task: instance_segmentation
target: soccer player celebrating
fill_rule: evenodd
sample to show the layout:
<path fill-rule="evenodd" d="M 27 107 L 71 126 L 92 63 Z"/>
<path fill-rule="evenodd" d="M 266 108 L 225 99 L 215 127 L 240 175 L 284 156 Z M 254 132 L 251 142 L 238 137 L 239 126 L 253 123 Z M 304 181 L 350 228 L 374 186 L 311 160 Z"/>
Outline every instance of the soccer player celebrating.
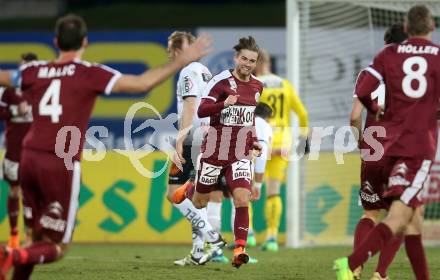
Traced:
<path fill-rule="evenodd" d="M 382 197 L 392 200 L 388 213 L 385 219 L 371 230 L 357 249 L 348 257 L 335 260 L 334 266 L 338 280 L 353 279 L 353 270 L 362 265 L 372 256 L 386 247 L 393 237 L 404 232 L 407 251 L 416 279 L 429 279 L 429 273 L 425 254 L 421 239 L 422 219 L 420 213 L 422 202 L 418 195 L 422 189 L 436 152 L 438 131 L 437 122 L 437 111 L 440 92 L 437 87 L 440 76 L 440 46 L 432 44 L 432 33 L 434 29 L 434 22 L 430 11 L 423 5 L 416 5 L 409 10 L 405 23 L 405 30 L 410 38 L 400 44 L 389 44 L 378 53 L 370 67 L 375 74 L 367 73 L 362 82 L 356 90 L 357 97 L 367 109 L 378 117 L 382 118 L 381 124 L 386 130 L 386 136 L 383 142 L 384 150 L 383 176 L 388 178 L 388 183 Z M 378 86 L 383 79 L 386 89 L 385 108 L 381 108 L 372 98 L 371 94 Z"/>
<path fill-rule="evenodd" d="M 198 112 L 198 117 L 210 117 L 210 127 L 202 146 L 202 153 L 198 159 L 195 191 L 192 201 L 197 208 L 202 208 L 206 206 L 209 200 L 209 193 L 217 186 L 220 175 L 224 174 L 235 205 L 236 211 L 234 226 L 235 243 L 234 256 L 231 264 L 237 268 L 248 262 L 249 256 L 245 251 L 249 222 L 249 216 L 248 207 L 251 194 L 252 170 L 252 149 L 261 150 L 261 146 L 256 140 L 254 110 L 264 85 L 251 74 L 256 66 L 259 50 L 254 38 L 250 37 L 240 39 L 238 44 L 234 48 L 236 52 L 234 59 L 236 67 L 232 70 L 226 70 L 213 77 L 206 88 L 206 92 L 203 96 Z M 175 200 L 182 200 L 186 196 L 191 196 L 193 188 L 187 184 L 175 191 Z"/>
<path fill-rule="evenodd" d="M 20 159 L 22 142 L 30 126 L 32 119 L 30 108 L 24 99 L 20 90 L 12 88 L 0 88 L 0 118 L 4 119 L 5 127 L 5 145 L 6 149 L 5 156 L 3 160 L 3 176 L 5 180 L 10 186 L 10 190 L 7 201 L 7 208 L 10 226 L 10 238 L 8 243 L 8 247 L 13 248 L 18 248 L 20 244 L 19 234 L 17 226 L 18 222 L 20 187 L 19 164 Z M 32 61 L 37 59 L 36 55 L 32 53 L 26 53 L 21 56 L 21 64 Z"/>
<path fill-rule="evenodd" d="M 383 198 L 383 187 L 384 183 L 382 177 L 383 161 L 364 161 L 361 156 L 361 188 L 359 191 L 359 199 L 364 209 L 364 213 L 358 223 L 354 235 L 354 250 L 359 247 L 370 230 L 377 224 L 381 209 L 389 210 L 389 202 Z M 387 270 L 398 250 L 402 241 L 403 235 L 399 234 L 380 252 L 379 260 L 374 274 L 372 279 L 387 279 Z M 359 147 L 364 153 L 368 152 L 370 154 L 371 147 L 365 141 L 362 137 L 362 115 L 363 107 L 356 95 L 353 98 L 353 106 L 350 118 L 350 125 L 357 130 L 356 134 L 359 135 Z M 398 44 L 405 40 L 408 36 L 403 29 L 403 24 L 399 23 L 391 26 L 385 31 L 384 40 L 385 44 Z M 377 121 L 372 113 L 368 112 L 365 123 L 364 130 L 372 126 L 379 126 L 381 122 Z M 368 67 L 360 72 L 356 82 L 356 88 L 361 85 L 363 80 L 369 71 L 374 75 L 374 72 Z M 375 92 L 380 95 L 385 95 L 383 81 L 380 81 L 381 85 Z M 363 267 L 357 267 L 354 272 L 355 279 L 359 279 Z M 375 137 L 376 143 L 380 143 L 382 138 L 380 137 Z"/>
<path fill-rule="evenodd" d="M 194 182 L 194 174 L 195 176 L 193 161 L 200 152 L 200 148 L 202 133 L 195 129 L 200 129 L 203 124 L 203 120 L 194 115 L 200 103 L 202 92 L 207 83 L 212 77 L 210 72 L 204 65 L 199 62 L 191 62 L 180 72 L 177 84 L 177 99 L 178 103 L 177 107 L 179 118 L 179 132 L 176 145 L 177 159 L 182 165 L 182 171 L 174 163 L 170 169 L 167 196 L 168 200 L 172 202 L 172 195 L 176 189 L 190 179 Z M 181 266 L 190 265 L 198 265 L 205 264 L 210 258 L 210 256 L 204 256 L 204 241 L 212 242 L 219 239 L 219 233 L 214 231 L 208 220 L 206 209 L 196 209 L 190 199 L 186 199 L 180 203 L 174 205 L 188 220 L 192 226 L 192 237 L 193 247 L 191 253 L 186 257 L 180 260 L 176 260 L 174 263 Z M 172 60 L 176 58 L 180 53 L 195 41 L 195 37 L 190 33 L 179 31 L 174 31 L 168 39 L 168 51 Z"/>
<path fill-rule="evenodd" d="M 261 193 L 261 188 L 263 183 L 267 160 L 270 154 L 270 146 L 272 142 L 272 127 L 269 125 L 268 120 L 272 114 L 272 110 L 270 106 L 264 103 L 259 102 L 255 109 L 255 127 L 256 131 L 257 139 L 261 146 L 261 155 L 255 158 L 254 163 L 254 173 L 253 180 L 251 201 L 255 201 L 260 199 Z M 253 230 L 252 222 L 253 212 L 251 206 L 249 209 L 249 226 L 247 243 L 249 247 L 250 240 L 249 236 Z M 232 208 L 231 227 L 234 228 L 235 212 L 235 208 L 232 201 Z M 257 259 L 249 257 L 249 264 L 253 264 L 258 263 Z M 253 239 L 255 243 L 255 236 Z"/>
<path fill-rule="evenodd" d="M 377 224 L 380 214 L 381 209 L 389 210 L 389 202 L 383 198 L 383 186 L 385 182 L 382 179 L 383 161 L 364 161 L 361 156 L 361 185 L 359 199 L 364 210 L 364 212 L 356 227 L 354 238 L 354 250 L 359 247 L 370 230 Z M 372 279 L 388 279 L 386 273 L 387 270 L 399 248 L 402 241 L 403 235 L 397 235 L 380 253 L 377 267 Z M 372 147 L 362 139 L 362 114 L 363 108 L 362 104 L 355 95 L 353 99 L 353 106 L 350 118 L 350 125 L 356 128 L 359 139 L 359 147 L 364 153 L 369 152 Z M 408 37 L 404 30 L 403 24 L 399 23 L 389 27 L 385 33 L 384 38 L 385 44 L 399 44 Z M 368 112 L 363 130 L 373 126 L 380 126 L 380 121 L 378 121 L 372 113 Z M 374 75 L 374 71 L 367 67 L 367 68 L 361 71 L 356 82 L 356 88 L 361 85 L 363 80 L 369 71 Z M 358 267 L 354 272 L 355 279 L 360 279 L 360 274 L 363 267 Z M 377 94 L 385 95 L 384 87 L 382 86 L 376 90 Z M 382 137 L 375 137 L 376 143 L 381 142 Z"/>
<path fill-rule="evenodd" d="M 100 93 L 109 94 L 114 92 L 137 93 L 148 91 L 191 62 L 196 61 L 209 52 L 210 38 L 202 36 L 182 52 L 172 61 L 164 65 L 149 70 L 140 75 L 124 75 L 108 67 L 83 61 L 81 57 L 87 46 L 87 28 L 83 19 L 75 15 L 68 15 L 59 19 L 56 24 L 54 41 L 60 52 L 56 60 L 47 62 L 41 61 L 24 64 L 16 71 L 0 71 L 0 85 L 20 88 L 32 106 L 33 123 L 23 142 L 23 149 L 20 162 L 21 166 L 20 172 L 23 197 L 25 223 L 32 232 L 34 240 L 30 246 L 20 249 L 0 248 L 0 279 L 4 279 L 10 267 L 15 266 L 13 279 L 28 279 L 35 264 L 55 262 L 66 253 L 68 244 L 71 240 L 75 224 L 80 184 L 80 157 L 85 137 L 85 131 L 96 99 Z M 62 137 L 65 130 L 70 130 L 70 137 Z M 66 153 L 73 156 L 62 158 Z"/>
<path fill-rule="evenodd" d="M 267 163 L 266 174 L 266 195 L 265 214 L 267 226 L 266 242 L 261 246 L 262 250 L 274 251 L 278 251 L 278 246 L 277 239 L 282 211 L 282 201 L 280 195 L 280 189 L 281 183 L 284 178 L 286 169 L 288 165 L 287 155 L 289 154 L 292 144 L 292 134 L 290 116 L 291 111 L 295 112 L 299 119 L 300 131 L 300 138 L 302 143 L 307 143 L 308 123 L 308 119 L 307 112 L 292 85 L 286 80 L 272 73 L 270 56 L 266 50 L 261 50 L 256 70 L 256 75 L 264 84 L 264 90 L 259 100 L 271 106 L 273 112 L 269 122 L 273 129 L 272 155 Z"/>

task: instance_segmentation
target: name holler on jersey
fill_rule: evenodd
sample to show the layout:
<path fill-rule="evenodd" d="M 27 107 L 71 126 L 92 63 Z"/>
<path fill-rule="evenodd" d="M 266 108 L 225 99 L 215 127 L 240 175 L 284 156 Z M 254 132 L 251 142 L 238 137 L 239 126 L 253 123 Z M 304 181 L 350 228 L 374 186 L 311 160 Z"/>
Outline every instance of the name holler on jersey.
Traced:
<path fill-rule="evenodd" d="M 399 53 L 421 54 L 427 54 L 438 55 L 439 49 L 439 48 L 432 46 L 414 46 L 410 44 L 406 45 L 399 45 L 397 51 Z"/>
<path fill-rule="evenodd" d="M 254 118 L 254 114 L 255 106 L 234 106 L 234 105 L 226 108 L 221 111 L 220 122 L 225 125 L 234 126 L 252 126 L 253 124 Z"/>

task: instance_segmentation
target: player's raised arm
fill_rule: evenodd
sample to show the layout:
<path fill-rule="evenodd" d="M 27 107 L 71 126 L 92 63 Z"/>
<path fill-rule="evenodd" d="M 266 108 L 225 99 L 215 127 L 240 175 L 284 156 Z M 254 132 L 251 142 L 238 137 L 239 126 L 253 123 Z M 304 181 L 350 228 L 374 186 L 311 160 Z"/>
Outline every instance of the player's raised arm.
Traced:
<path fill-rule="evenodd" d="M 208 54 L 211 50 L 210 48 L 212 40 L 207 34 L 203 34 L 198 37 L 194 43 L 184 50 L 172 61 L 163 65 L 146 71 L 140 75 L 122 75 L 115 83 L 112 89 L 112 92 L 117 92 L 136 93 L 148 91 L 165 80 L 192 61 L 196 61 Z"/>

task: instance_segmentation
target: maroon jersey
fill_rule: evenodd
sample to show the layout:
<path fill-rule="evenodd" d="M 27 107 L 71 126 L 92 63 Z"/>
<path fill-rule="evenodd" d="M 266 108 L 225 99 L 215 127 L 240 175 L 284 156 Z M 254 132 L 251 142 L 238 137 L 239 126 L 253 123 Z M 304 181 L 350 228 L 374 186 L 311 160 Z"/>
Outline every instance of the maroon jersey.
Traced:
<path fill-rule="evenodd" d="M 206 101 L 201 103 L 199 110 L 199 114 L 207 108 L 206 104 L 211 103 L 211 105 L 215 104 L 216 109 L 209 112 L 210 120 L 210 128 L 202 146 L 202 151 L 205 153 L 204 156 L 214 160 L 225 161 L 234 161 L 248 157 L 256 136 L 254 111 L 260 95 L 263 89 L 263 84 L 251 75 L 249 82 L 243 82 L 237 79 L 232 75 L 231 70 L 225 70 L 212 78 L 206 87 L 201 99 Z M 235 105 L 224 108 L 223 103 L 229 95 L 237 95 L 238 99 Z"/>
<path fill-rule="evenodd" d="M 364 131 L 371 127 L 376 126 L 382 126 L 381 121 L 377 121 L 374 114 L 372 112 L 368 111 L 367 112 L 363 130 Z M 364 82 L 367 75 L 369 75 L 368 69 L 363 69 L 359 74 L 356 81 L 355 88 L 355 92 L 354 97 L 358 97 L 357 96 L 356 92 L 362 87 L 362 83 Z M 372 147 L 368 144 L 370 143 L 366 143 L 365 138 L 363 138 L 360 144 L 360 148 L 362 149 L 366 149 L 370 150 Z M 377 133 L 373 132 L 372 137 L 381 144 L 383 137 L 378 137 Z M 377 81 L 377 84 L 379 84 L 379 81 Z"/>
<path fill-rule="evenodd" d="M 86 129 L 97 95 L 101 93 L 110 94 L 114 84 L 121 74 L 117 71 L 105 66 L 77 60 L 64 63 L 46 62 L 41 61 L 28 63 L 20 67 L 21 75 L 21 86 L 23 93 L 32 106 L 33 120 L 34 122 L 24 140 L 23 148 L 49 152 L 55 152 L 56 141 L 58 132 L 62 129 L 69 131 L 79 131 L 80 135 L 73 133 L 69 133 L 67 139 L 58 139 L 66 143 L 65 151 L 68 151 L 73 141 L 79 141 L 79 150 L 74 156 L 74 160 L 79 160 L 84 142 Z M 76 149 L 76 145 L 72 145 L 71 149 Z"/>
<path fill-rule="evenodd" d="M 20 90 L 11 88 L 0 88 L 0 118 L 4 120 L 5 128 L 5 145 L 6 151 L 5 158 L 15 162 L 19 162 L 21 153 L 22 142 L 25 136 L 28 131 L 32 121 L 32 116 L 29 114 L 22 116 L 18 116 L 18 106 L 24 99 Z"/>
<path fill-rule="evenodd" d="M 440 91 L 440 58 L 439 47 L 431 42 L 420 38 L 410 38 L 402 43 L 387 45 L 375 58 L 370 68 L 376 71 L 376 75 L 368 75 L 357 93 L 358 97 L 366 107 L 374 112 L 378 105 L 371 101 L 371 92 L 377 85 L 377 77 L 382 78 L 386 85 L 385 111 L 382 122 L 387 134 L 384 142 L 385 156 L 405 157 L 429 159 L 434 159 L 437 143 L 437 118 L 436 114 L 438 106 Z"/>

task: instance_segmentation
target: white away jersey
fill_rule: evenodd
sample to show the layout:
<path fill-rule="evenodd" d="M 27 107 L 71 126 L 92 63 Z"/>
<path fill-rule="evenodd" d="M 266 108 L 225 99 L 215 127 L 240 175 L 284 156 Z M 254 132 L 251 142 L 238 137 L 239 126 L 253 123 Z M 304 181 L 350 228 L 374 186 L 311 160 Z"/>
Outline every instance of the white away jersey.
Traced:
<path fill-rule="evenodd" d="M 185 67 L 181 70 L 177 84 L 177 108 L 179 120 L 180 120 L 182 115 L 183 109 L 183 100 L 187 97 L 196 97 L 196 111 L 199 106 L 203 91 L 204 87 L 205 87 L 212 76 L 210 72 L 207 67 L 202 64 L 198 62 L 192 62 Z M 209 118 L 205 119 L 199 119 L 195 113 L 193 120 L 193 127 L 192 131 L 198 127 L 202 124 L 209 125 Z"/>
<path fill-rule="evenodd" d="M 255 173 L 264 173 L 267 159 L 268 158 L 269 148 L 271 144 L 273 135 L 272 127 L 262 118 L 257 116 L 255 119 L 255 126 L 257 137 L 258 142 L 262 145 L 262 153 L 260 157 L 256 157 L 255 162 Z"/>

